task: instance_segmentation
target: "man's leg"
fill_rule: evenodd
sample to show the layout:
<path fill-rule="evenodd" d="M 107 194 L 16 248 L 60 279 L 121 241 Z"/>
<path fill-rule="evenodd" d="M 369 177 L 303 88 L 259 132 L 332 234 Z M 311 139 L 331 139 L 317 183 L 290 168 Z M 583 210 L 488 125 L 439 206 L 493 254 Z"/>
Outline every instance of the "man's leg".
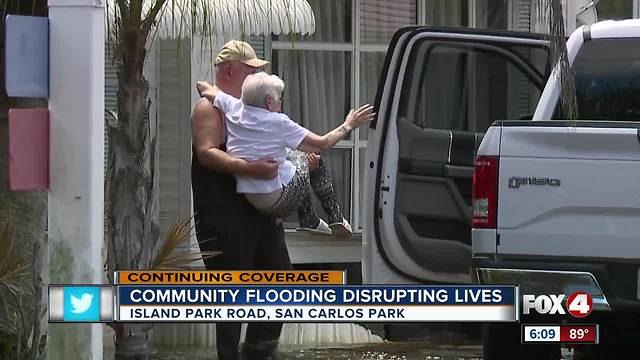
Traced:
<path fill-rule="evenodd" d="M 202 219 L 196 215 L 196 229 L 201 250 L 210 251 L 221 251 L 222 253 L 207 261 L 207 269 L 218 270 L 287 270 L 292 268 L 284 239 L 284 232 L 281 224 L 276 226 L 275 219 L 259 213 L 242 197 L 232 202 L 224 202 L 228 206 L 224 208 L 206 209 L 203 213 L 208 213 L 207 220 L 213 215 L 217 224 L 225 224 L 221 228 L 224 232 L 216 232 L 216 227 L 207 221 L 197 221 Z M 250 323 L 247 329 L 245 352 L 248 359 L 273 359 L 276 355 L 278 341 L 282 327 L 282 323 Z M 238 359 L 237 348 L 240 335 L 240 323 L 216 323 L 218 356 L 219 360 Z M 213 237 L 213 241 L 199 241 Z"/>
<path fill-rule="evenodd" d="M 240 228 L 225 234 L 218 233 L 215 227 L 210 224 L 196 222 L 196 235 L 201 252 L 218 252 L 220 253 L 204 260 L 206 270 L 243 270 L 252 266 L 253 262 L 253 253 L 256 248 L 256 242 L 251 235 L 247 234 L 243 236 L 237 233 L 248 224 L 240 225 L 233 224 L 229 226 Z"/>
<path fill-rule="evenodd" d="M 219 270 L 248 269 L 252 267 L 253 255 L 255 248 L 254 236 L 250 234 L 247 236 L 241 236 L 233 231 L 224 234 L 217 230 L 215 226 L 201 216 L 199 211 L 195 213 L 196 231 L 196 235 L 199 245 L 201 251 L 215 251 L 221 253 L 213 257 L 204 259 L 206 270 Z M 238 348 L 241 334 L 241 323 L 216 323 L 216 338 L 217 360 L 239 360 Z M 224 216 L 212 211 L 208 211 L 203 211 L 211 216 Z M 242 248 L 245 251 L 237 251 Z M 233 227 L 238 225 L 230 224 Z"/>
<path fill-rule="evenodd" d="M 227 323 L 220 322 L 216 323 L 215 322 L 216 336 L 217 360 L 239 360 L 240 358 L 238 349 L 241 335 L 241 323 Z"/>
<path fill-rule="evenodd" d="M 282 224 L 269 228 L 267 236 L 262 237 L 260 242 L 257 246 L 255 269 L 266 270 L 291 270 L 292 266 L 284 238 L 284 233 Z M 247 327 L 245 347 L 244 352 L 248 359 L 276 359 L 278 343 L 280 337 L 283 324 L 270 322 L 271 323 L 249 323 Z"/>

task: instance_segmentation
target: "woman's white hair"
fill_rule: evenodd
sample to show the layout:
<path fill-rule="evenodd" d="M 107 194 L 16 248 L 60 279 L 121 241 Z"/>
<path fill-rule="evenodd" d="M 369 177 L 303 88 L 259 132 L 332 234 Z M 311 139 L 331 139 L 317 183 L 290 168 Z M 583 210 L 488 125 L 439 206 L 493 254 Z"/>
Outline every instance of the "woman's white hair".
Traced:
<path fill-rule="evenodd" d="M 248 75 L 244 81 L 242 87 L 242 92 L 241 99 L 244 104 L 264 108 L 266 109 L 266 100 L 270 95 L 275 101 L 279 100 L 284 90 L 284 82 L 276 75 L 269 75 L 264 72 L 260 72 Z"/>

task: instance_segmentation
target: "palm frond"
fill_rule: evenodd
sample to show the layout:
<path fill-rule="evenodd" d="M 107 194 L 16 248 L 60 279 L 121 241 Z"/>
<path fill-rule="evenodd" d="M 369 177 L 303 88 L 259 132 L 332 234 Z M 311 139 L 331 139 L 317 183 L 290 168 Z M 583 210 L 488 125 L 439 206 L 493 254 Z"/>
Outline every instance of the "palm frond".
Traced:
<path fill-rule="evenodd" d="M 157 267 L 151 270 L 204 270 L 203 262 L 208 258 L 213 257 L 219 254 L 219 252 L 210 251 L 196 252 L 183 250 L 179 250 L 171 256 L 164 259 Z"/>
<path fill-rule="evenodd" d="M 198 268 L 198 263 L 219 254 L 219 252 L 204 251 L 200 252 L 199 249 L 195 249 L 191 246 L 184 246 L 190 239 L 194 226 L 192 225 L 192 217 L 179 219 L 170 227 L 159 249 L 157 254 L 152 260 L 151 270 L 177 270 L 194 269 Z"/>
<path fill-rule="evenodd" d="M 551 74 L 559 80 L 560 92 L 559 104 L 564 119 L 573 120 L 578 118 L 578 112 L 574 74 L 569 62 L 566 41 L 563 7 L 561 0 L 536 0 L 537 16 L 545 26 L 545 30 L 550 36 L 550 44 L 549 55 L 555 68 Z"/>
<path fill-rule="evenodd" d="M 26 291 L 25 287 L 21 285 L 21 281 L 25 276 L 29 275 L 29 263 L 24 255 L 15 254 L 13 250 L 14 248 L 11 236 L 11 225 L 10 220 L 5 223 L 2 231 L 0 234 L 0 287 L 4 288 L 13 293 L 20 294 Z"/>

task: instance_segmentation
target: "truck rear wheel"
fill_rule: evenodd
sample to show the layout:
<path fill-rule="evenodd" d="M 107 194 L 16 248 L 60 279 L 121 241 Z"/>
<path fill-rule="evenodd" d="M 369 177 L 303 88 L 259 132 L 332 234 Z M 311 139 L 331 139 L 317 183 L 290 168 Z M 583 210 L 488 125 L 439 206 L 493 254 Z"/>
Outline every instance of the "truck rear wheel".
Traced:
<path fill-rule="evenodd" d="M 529 359 L 534 360 L 556 360 L 561 358 L 561 352 L 560 345 L 534 344 L 521 344 L 521 328 L 520 324 L 495 324 L 485 324 L 483 328 L 482 340 L 483 344 L 483 358 L 486 360 L 509 360 L 513 359 L 524 360 Z"/>

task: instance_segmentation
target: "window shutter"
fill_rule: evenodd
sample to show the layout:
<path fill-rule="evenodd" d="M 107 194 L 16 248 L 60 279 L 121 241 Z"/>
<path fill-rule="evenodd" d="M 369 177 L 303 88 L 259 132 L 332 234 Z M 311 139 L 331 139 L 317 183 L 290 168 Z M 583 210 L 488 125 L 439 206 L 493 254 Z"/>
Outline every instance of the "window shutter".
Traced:
<path fill-rule="evenodd" d="M 513 101 L 509 101 L 510 107 L 508 113 L 510 117 L 519 116 L 527 114 L 533 115 L 530 110 L 532 99 L 530 99 L 529 82 L 525 75 L 518 71 L 510 71 L 509 82 L 510 94 L 514 97 Z M 531 32 L 531 28 L 532 6 L 530 0 L 516 0 L 512 2 L 511 21 L 510 30 L 521 32 Z M 525 49 L 519 53 L 526 59 L 530 59 L 531 55 Z"/>
<path fill-rule="evenodd" d="M 531 1 L 527 0 L 515 0 L 512 3 L 511 19 L 512 17 L 511 26 L 511 30 L 515 31 L 524 32 L 531 32 L 531 19 L 532 15 L 531 8 L 532 10 Z"/>
<path fill-rule="evenodd" d="M 117 96 L 118 86 L 117 65 L 114 61 L 115 52 L 111 48 L 110 44 L 105 44 L 105 62 L 104 66 L 105 78 L 104 108 L 117 113 Z M 108 169 L 109 149 L 109 142 L 108 133 L 109 128 L 108 124 L 113 121 L 105 110 L 104 137 L 104 177 L 108 176 L 107 167 Z M 104 231 L 105 235 L 108 233 L 109 227 L 108 211 L 105 211 L 104 218 Z M 105 196 L 105 200 L 106 209 L 109 209 L 109 196 Z M 105 195 L 107 190 L 109 189 L 105 188 Z M 108 185 L 105 181 L 105 187 Z"/>
<path fill-rule="evenodd" d="M 105 64 L 104 68 L 105 72 L 105 85 L 104 104 L 105 110 L 109 110 L 117 113 L 117 94 L 118 88 L 117 65 L 113 60 L 115 55 L 113 50 L 109 44 L 105 44 Z M 108 159 L 108 128 L 107 123 L 112 121 L 105 111 L 105 136 L 104 134 L 105 148 L 104 158 L 105 164 L 105 172 Z"/>
<path fill-rule="evenodd" d="M 263 36 L 250 36 L 247 42 L 252 46 L 255 51 L 258 58 L 263 59 L 270 61 L 270 48 L 267 39 Z"/>

